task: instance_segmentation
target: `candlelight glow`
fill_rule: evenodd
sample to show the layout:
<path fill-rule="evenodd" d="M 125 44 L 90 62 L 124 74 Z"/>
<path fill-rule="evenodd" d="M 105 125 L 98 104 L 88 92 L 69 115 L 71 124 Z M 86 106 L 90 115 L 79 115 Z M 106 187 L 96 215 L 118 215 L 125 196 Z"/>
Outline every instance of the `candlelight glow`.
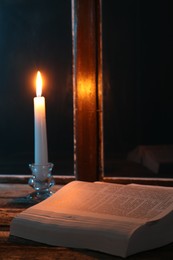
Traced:
<path fill-rule="evenodd" d="M 79 98 L 86 99 L 90 99 L 91 97 L 92 95 L 93 97 L 94 85 L 94 80 L 90 77 L 91 78 L 87 77 L 89 78 L 82 78 L 80 79 L 78 84 L 79 86 L 78 90 L 79 96 Z"/>
<path fill-rule="evenodd" d="M 42 94 L 42 79 L 40 71 L 37 72 L 36 83 L 36 93 L 37 97 L 40 97 Z"/>

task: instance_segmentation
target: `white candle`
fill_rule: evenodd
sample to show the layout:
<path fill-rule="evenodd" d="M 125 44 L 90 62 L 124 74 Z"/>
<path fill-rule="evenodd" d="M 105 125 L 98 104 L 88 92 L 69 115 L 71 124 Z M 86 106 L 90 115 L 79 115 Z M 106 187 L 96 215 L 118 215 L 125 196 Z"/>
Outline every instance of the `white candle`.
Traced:
<path fill-rule="evenodd" d="M 45 99 L 42 95 L 42 81 L 41 74 L 38 70 L 37 74 L 36 83 L 36 93 L 37 97 L 34 97 L 34 132 L 35 146 L 34 153 L 35 151 L 34 157 L 35 155 L 35 164 L 38 165 L 47 165 L 48 163 L 47 141 L 46 121 L 46 116 Z"/>

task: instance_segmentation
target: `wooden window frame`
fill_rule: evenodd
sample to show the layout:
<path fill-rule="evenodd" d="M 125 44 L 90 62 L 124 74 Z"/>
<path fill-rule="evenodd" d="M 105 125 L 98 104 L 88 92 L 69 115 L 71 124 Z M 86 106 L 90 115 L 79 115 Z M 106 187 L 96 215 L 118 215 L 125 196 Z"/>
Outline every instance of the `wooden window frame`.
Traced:
<path fill-rule="evenodd" d="M 55 182 L 58 184 L 65 184 L 76 179 L 84 181 L 101 181 L 121 183 L 125 184 L 130 183 L 136 183 L 169 186 L 173 186 L 173 179 L 162 179 L 122 177 L 104 177 L 103 134 L 103 97 L 102 74 L 102 0 L 71 0 L 72 8 L 72 34 L 73 56 L 73 91 L 74 113 L 74 176 L 54 176 Z M 30 176 L 22 175 L 0 175 L 0 183 L 27 183 Z"/>
<path fill-rule="evenodd" d="M 115 177 L 104 177 L 103 134 L 103 97 L 102 74 L 102 0 L 72 0 L 72 25 L 73 47 L 73 84 L 74 106 L 74 121 L 75 145 L 74 152 L 75 174 L 77 179 L 88 181 L 97 181 L 97 180 L 127 184 L 128 183 L 136 183 L 169 186 L 173 186 L 173 179 L 164 178 L 151 178 Z M 81 94 L 81 88 L 87 88 L 87 82 L 85 79 L 92 74 L 94 80 L 92 80 L 92 87 L 88 95 L 87 91 Z"/>
<path fill-rule="evenodd" d="M 101 4 L 101 0 L 72 0 L 72 31 L 73 53 L 73 86 L 74 108 L 74 163 L 75 175 L 78 180 L 89 181 L 95 181 L 100 179 L 103 175 L 103 121 L 102 72 L 102 35 Z"/>

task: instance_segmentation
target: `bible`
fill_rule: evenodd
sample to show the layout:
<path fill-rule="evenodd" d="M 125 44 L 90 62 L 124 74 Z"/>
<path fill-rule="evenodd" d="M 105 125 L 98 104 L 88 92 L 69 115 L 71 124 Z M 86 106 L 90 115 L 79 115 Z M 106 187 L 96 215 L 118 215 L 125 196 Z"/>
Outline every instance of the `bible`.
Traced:
<path fill-rule="evenodd" d="M 169 243 L 173 242 L 173 188 L 166 187 L 131 184 L 125 185 L 100 182 L 93 182 L 74 181 L 64 186 L 49 198 L 23 211 L 12 220 L 10 227 L 10 235 L 47 244 L 54 246 L 60 246 L 72 248 L 95 250 L 109 254 L 124 257 L 143 251 L 163 246 Z"/>

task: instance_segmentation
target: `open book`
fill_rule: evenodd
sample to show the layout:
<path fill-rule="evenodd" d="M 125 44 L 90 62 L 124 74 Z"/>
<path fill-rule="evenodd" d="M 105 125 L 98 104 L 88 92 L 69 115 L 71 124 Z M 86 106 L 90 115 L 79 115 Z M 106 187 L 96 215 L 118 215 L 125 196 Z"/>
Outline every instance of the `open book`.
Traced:
<path fill-rule="evenodd" d="M 142 251 L 163 246 L 173 241 L 173 188 L 132 184 L 126 185 L 97 182 L 93 183 L 77 181 L 73 181 L 62 188 L 49 198 L 25 210 L 13 219 L 10 228 L 11 235 L 31 240 L 56 246 L 89 249 L 123 257 Z"/>

